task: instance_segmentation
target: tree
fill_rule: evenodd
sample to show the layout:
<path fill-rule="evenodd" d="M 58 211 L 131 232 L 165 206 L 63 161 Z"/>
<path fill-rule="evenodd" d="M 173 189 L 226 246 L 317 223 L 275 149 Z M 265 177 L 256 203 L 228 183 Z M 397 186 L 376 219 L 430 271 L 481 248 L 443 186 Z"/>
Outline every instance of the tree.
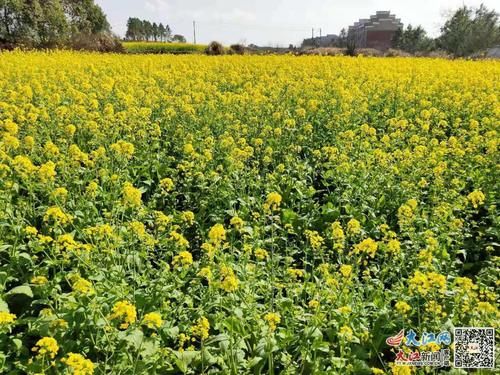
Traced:
<path fill-rule="evenodd" d="M 336 43 L 337 47 L 344 48 L 348 47 L 347 46 L 347 40 L 348 36 L 345 28 L 342 28 L 342 29 L 339 34 L 339 36 Z"/>
<path fill-rule="evenodd" d="M 145 20 L 142 22 L 143 26 L 143 36 L 147 42 L 148 41 L 152 38 L 152 33 L 153 33 L 152 29 L 153 29 L 151 22 Z"/>
<path fill-rule="evenodd" d="M 167 41 L 171 41 L 172 37 L 172 33 L 171 29 L 169 25 L 166 25 L 165 30 L 165 40 Z"/>
<path fill-rule="evenodd" d="M 357 40 L 356 36 L 354 32 L 350 32 L 347 34 L 346 43 L 345 41 L 346 49 L 346 54 L 349 56 L 355 56 L 358 43 L 357 45 Z"/>
<path fill-rule="evenodd" d="M 434 48 L 434 40 L 426 36 L 426 32 L 421 26 L 413 27 L 410 23 L 405 30 L 401 28 L 396 31 L 393 38 L 393 47 L 413 54 L 417 52 L 428 52 Z"/>
<path fill-rule="evenodd" d="M 125 39 L 128 40 L 133 40 L 133 41 L 137 40 L 137 29 L 135 23 L 136 18 L 129 17 L 126 24 L 127 28 L 125 35 Z"/>
<path fill-rule="evenodd" d="M 152 25 L 151 29 L 152 35 L 152 37 L 156 43 L 157 39 L 158 41 L 159 34 L 159 30 L 158 26 L 156 22 L 155 21 Z"/>
<path fill-rule="evenodd" d="M 15 45 L 25 45 L 31 47 L 53 47 L 71 43 L 76 36 L 82 35 L 91 35 L 103 33 L 110 35 L 110 26 L 102 9 L 91 0 L 0 0 L 0 41 L 11 43 Z"/>
<path fill-rule="evenodd" d="M 146 39 L 145 21 L 141 20 L 138 19 L 137 30 L 137 40 L 139 40 L 141 41 Z"/>
<path fill-rule="evenodd" d="M 186 43 L 186 39 L 183 35 L 177 34 L 176 34 L 172 37 L 172 41 L 175 42 L 182 43 Z"/>
<path fill-rule="evenodd" d="M 37 21 L 38 47 L 47 48 L 55 47 L 63 44 L 69 40 L 70 35 L 69 31 L 70 27 L 68 23 L 65 15 L 63 6 L 59 0 L 45 0 L 41 2 L 42 16 Z"/>
<path fill-rule="evenodd" d="M 472 32 L 467 40 L 468 44 L 474 48 L 474 52 L 480 51 L 495 46 L 500 43 L 500 29 L 499 14 L 494 10 L 490 10 L 485 7 L 483 3 L 481 6 L 475 10 L 475 16 L 472 25 Z"/>
<path fill-rule="evenodd" d="M 33 27 L 34 20 L 30 18 L 26 11 L 27 9 L 25 0 L 0 0 L 0 41 L 11 43 L 22 40 L 24 41 L 26 34 L 29 34 L 28 28 Z M 40 13 L 39 5 L 37 8 Z"/>
<path fill-rule="evenodd" d="M 465 6 L 456 11 L 449 20 L 446 21 L 444 26 L 441 29 L 442 33 L 439 40 L 442 47 L 456 56 L 465 56 L 468 52 L 469 47 L 466 45 L 465 38 L 470 34 L 472 25 L 471 14 L 471 10 Z"/>
<path fill-rule="evenodd" d="M 161 23 L 157 24 L 156 22 L 151 23 L 150 21 L 145 20 L 141 20 L 138 18 L 130 17 L 127 21 L 127 29 L 125 37 L 127 40 L 142 41 L 148 41 L 152 40 L 157 41 L 170 41 L 171 37 L 171 30 L 168 24 L 165 26 Z"/>
<path fill-rule="evenodd" d="M 164 41 L 165 39 L 165 28 L 163 24 L 161 23 L 159 23 L 158 28 L 159 35 L 160 41 Z"/>
<path fill-rule="evenodd" d="M 73 33 L 93 34 L 110 31 L 110 26 L 105 15 L 100 6 L 94 3 L 94 0 L 62 0 L 63 7 L 68 19 Z"/>
<path fill-rule="evenodd" d="M 439 39 L 439 45 L 447 51 L 458 57 L 468 56 L 494 46 L 500 42 L 500 31 L 499 16 L 496 11 L 487 9 L 482 3 L 480 7 L 475 9 L 464 6 L 458 9 L 445 23 L 441 30 L 442 33 Z"/>

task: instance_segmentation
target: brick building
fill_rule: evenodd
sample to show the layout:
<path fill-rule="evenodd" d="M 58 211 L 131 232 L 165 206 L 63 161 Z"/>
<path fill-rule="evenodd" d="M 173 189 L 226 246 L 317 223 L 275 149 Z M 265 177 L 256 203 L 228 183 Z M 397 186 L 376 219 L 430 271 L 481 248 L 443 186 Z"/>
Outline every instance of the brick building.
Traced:
<path fill-rule="evenodd" d="M 380 50 L 386 50 L 392 47 L 392 41 L 395 33 L 398 29 L 404 27 L 399 18 L 398 20 L 395 15 L 391 15 L 389 11 L 377 11 L 375 15 L 373 15 L 368 19 L 361 19 L 348 28 L 348 38 L 355 42 L 356 48 L 372 48 Z"/>

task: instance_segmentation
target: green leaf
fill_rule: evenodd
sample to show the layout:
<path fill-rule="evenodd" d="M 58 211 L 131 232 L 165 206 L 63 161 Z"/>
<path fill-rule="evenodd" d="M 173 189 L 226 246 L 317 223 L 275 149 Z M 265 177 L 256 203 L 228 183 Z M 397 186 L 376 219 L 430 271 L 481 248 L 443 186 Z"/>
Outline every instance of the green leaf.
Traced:
<path fill-rule="evenodd" d="M 181 372 L 186 373 L 188 370 L 189 366 L 192 362 L 200 353 L 196 351 L 188 351 L 180 352 L 176 351 L 174 353 L 176 357 L 175 362 L 176 366 L 178 367 Z"/>
<path fill-rule="evenodd" d="M 155 354 L 158 350 L 158 345 L 156 342 L 149 340 L 150 341 L 146 341 L 142 344 L 140 353 L 144 358 L 150 357 Z"/>
<path fill-rule="evenodd" d="M 10 311 L 15 314 L 19 315 L 26 311 L 30 304 L 33 298 L 33 293 L 29 285 L 22 285 L 14 288 L 7 292 L 4 296 L 9 306 Z"/>
<path fill-rule="evenodd" d="M 361 360 L 357 359 L 356 358 L 353 362 L 353 369 L 355 374 L 362 375 L 368 375 L 372 374 L 372 370 L 371 369 L 367 364 L 367 363 Z"/>
<path fill-rule="evenodd" d="M 251 368 L 252 368 L 262 362 L 263 358 L 258 356 L 257 356 L 253 358 L 248 362 L 248 367 Z"/>
<path fill-rule="evenodd" d="M 31 264 L 32 262 L 32 260 L 29 254 L 24 252 L 20 253 L 16 256 L 20 259 L 18 260 L 24 260 L 25 263 L 27 263 Z"/>
<path fill-rule="evenodd" d="M 29 298 L 33 298 L 33 293 L 30 286 L 28 285 L 22 285 L 14 288 L 8 291 L 5 295 L 5 296 L 9 298 L 12 296 L 23 295 Z"/>
<path fill-rule="evenodd" d="M 352 349 L 352 352 L 358 359 L 365 360 L 369 358 L 369 350 L 361 345 L 354 345 Z"/>
<path fill-rule="evenodd" d="M 323 336 L 321 330 L 320 330 L 316 327 L 307 327 L 304 331 L 305 336 L 314 339 L 322 339 Z"/>
<path fill-rule="evenodd" d="M 289 209 L 286 209 L 282 210 L 282 219 L 283 223 L 288 224 L 286 223 L 291 224 L 296 220 L 298 216 L 293 210 Z"/>
<path fill-rule="evenodd" d="M 226 334 L 218 334 L 220 335 L 213 336 L 209 338 L 204 342 L 206 346 L 209 346 L 218 343 L 218 342 L 229 341 L 229 336 Z"/>
<path fill-rule="evenodd" d="M 0 298 L 0 312 L 10 312 L 8 305 L 4 300 Z"/>
<path fill-rule="evenodd" d="M 22 341 L 19 339 L 15 338 L 13 339 L 12 340 L 12 341 L 14 345 L 16 351 L 20 351 L 21 350 L 23 345 L 22 346 Z"/>
<path fill-rule="evenodd" d="M 141 347 L 143 340 L 144 335 L 142 331 L 138 329 L 134 329 L 125 336 L 125 341 L 126 341 L 132 345 L 135 349 L 139 349 Z"/>
<path fill-rule="evenodd" d="M 179 334 L 179 328 L 178 326 L 174 326 L 166 330 L 166 331 L 170 338 L 176 338 Z"/>

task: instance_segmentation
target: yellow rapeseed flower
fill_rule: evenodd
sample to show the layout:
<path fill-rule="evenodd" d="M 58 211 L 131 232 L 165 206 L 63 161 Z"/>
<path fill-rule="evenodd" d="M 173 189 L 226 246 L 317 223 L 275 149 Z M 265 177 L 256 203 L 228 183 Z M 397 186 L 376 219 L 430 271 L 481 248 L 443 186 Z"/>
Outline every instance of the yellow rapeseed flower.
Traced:
<path fill-rule="evenodd" d="M 124 184 L 122 192 L 123 200 L 124 204 L 127 206 L 132 207 L 136 207 L 140 206 L 142 202 L 141 200 L 142 194 L 140 190 L 136 188 L 130 183 L 129 184 L 128 182 Z"/>
<path fill-rule="evenodd" d="M 479 190 L 476 190 L 472 192 L 466 198 L 470 201 L 474 208 L 478 208 L 480 206 L 484 204 L 485 199 L 485 195 Z"/>
<path fill-rule="evenodd" d="M 320 250 L 324 243 L 324 239 L 323 238 L 317 231 L 305 230 L 304 233 L 309 243 L 313 250 Z"/>
<path fill-rule="evenodd" d="M 264 319 L 267 323 L 271 332 L 273 332 L 276 330 L 277 326 L 281 321 L 281 317 L 279 313 L 273 312 L 269 312 L 264 315 Z"/>
<path fill-rule="evenodd" d="M 78 277 L 75 277 L 72 284 L 72 288 L 74 292 L 84 295 L 94 294 L 94 290 L 91 282 L 81 277 L 77 276 Z"/>
<path fill-rule="evenodd" d="M 47 210 L 44 216 L 44 221 L 49 222 L 47 221 L 53 220 L 54 223 L 64 225 L 72 222 L 73 219 L 71 215 L 65 213 L 60 207 L 56 206 L 52 206 L 47 209 Z"/>
<path fill-rule="evenodd" d="M 29 281 L 33 284 L 38 285 L 43 285 L 47 283 L 48 281 L 48 279 L 44 276 L 35 276 Z"/>
<path fill-rule="evenodd" d="M 373 259 L 377 250 L 378 246 L 377 242 L 370 238 L 367 238 L 353 247 L 353 253 L 356 254 L 366 254 Z"/>
<path fill-rule="evenodd" d="M 184 211 L 186 212 L 182 212 L 181 217 L 182 221 L 183 221 L 189 225 L 191 225 L 195 222 L 194 221 L 195 216 L 193 212 L 189 211 Z"/>
<path fill-rule="evenodd" d="M 244 222 L 240 217 L 236 216 L 235 216 L 231 218 L 230 223 L 231 225 L 237 229 L 241 229 L 243 227 L 244 223 Z"/>
<path fill-rule="evenodd" d="M 208 319 L 204 317 L 202 317 L 198 319 L 196 324 L 191 328 L 191 332 L 194 337 L 198 337 L 199 339 L 204 340 L 208 338 L 209 336 L 210 325 Z"/>
<path fill-rule="evenodd" d="M 135 151 L 135 148 L 133 144 L 122 140 L 119 140 L 118 142 L 111 144 L 110 148 L 116 153 L 119 155 L 123 156 L 128 159 L 131 159 Z"/>
<path fill-rule="evenodd" d="M 95 367 L 91 360 L 87 359 L 82 355 L 77 353 L 69 353 L 66 358 L 64 358 L 61 360 L 70 370 L 72 374 L 77 375 L 93 375 Z"/>
<path fill-rule="evenodd" d="M 9 325 L 15 321 L 17 315 L 3 311 L 0 311 L 0 327 L 3 326 Z"/>
<path fill-rule="evenodd" d="M 49 161 L 46 163 L 41 165 L 38 170 L 38 174 L 39 178 L 42 183 L 46 183 L 54 180 L 56 175 L 57 174 L 55 170 L 56 165 L 53 161 Z"/>
<path fill-rule="evenodd" d="M 226 232 L 222 224 L 215 224 L 210 230 L 208 234 L 208 237 L 211 243 L 217 246 L 221 244 L 226 238 Z"/>
<path fill-rule="evenodd" d="M 129 327 L 129 325 L 135 323 L 137 315 L 135 306 L 130 303 L 131 302 L 125 301 L 119 301 L 113 306 L 111 314 L 109 318 L 111 320 L 117 320 L 121 322 L 120 327 L 121 329 L 125 329 Z"/>
<path fill-rule="evenodd" d="M 37 352 L 37 357 L 42 357 L 46 355 L 50 358 L 53 359 L 57 354 L 59 350 L 59 346 L 57 342 L 54 338 L 50 337 L 43 337 L 43 338 L 37 341 L 35 346 L 32 349 L 33 352 Z"/>
<path fill-rule="evenodd" d="M 258 249 L 254 250 L 254 254 L 257 260 L 263 260 L 267 258 L 268 256 L 268 252 L 265 250 L 261 248 L 256 248 Z"/>
<path fill-rule="evenodd" d="M 160 186 L 165 192 L 169 192 L 173 190 L 174 186 L 174 182 L 173 181 L 171 178 L 163 178 L 160 182 Z"/>
<path fill-rule="evenodd" d="M 340 273 L 344 276 L 342 277 L 349 278 L 351 276 L 352 272 L 352 266 L 350 265 L 341 265 L 340 268 Z"/>
<path fill-rule="evenodd" d="M 279 209 L 280 206 L 282 201 L 282 197 L 279 193 L 275 192 L 270 192 L 267 196 L 265 204 L 267 208 L 272 209 L 270 210 L 275 210 Z"/>
<path fill-rule="evenodd" d="M 358 220 L 354 219 L 351 219 L 347 224 L 347 232 L 351 235 L 355 235 L 361 232 L 361 226 Z"/>
<path fill-rule="evenodd" d="M 188 251 L 181 251 L 178 255 L 174 256 L 172 263 L 175 266 L 179 266 L 186 267 L 190 266 L 193 262 L 193 258 L 191 253 Z"/>
<path fill-rule="evenodd" d="M 160 314 L 155 312 L 151 312 L 144 315 L 142 322 L 145 325 L 149 328 L 152 329 L 160 328 L 163 322 Z"/>
<path fill-rule="evenodd" d="M 403 301 L 398 301 L 397 303 L 396 301 L 395 308 L 398 313 L 405 315 L 411 310 L 411 306 L 405 302 Z"/>
<path fill-rule="evenodd" d="M 27 235 L 36 236 L 38 234 L 38 230 L 34 227 L 30 226 L 26 226 L 24 230 Z"/>

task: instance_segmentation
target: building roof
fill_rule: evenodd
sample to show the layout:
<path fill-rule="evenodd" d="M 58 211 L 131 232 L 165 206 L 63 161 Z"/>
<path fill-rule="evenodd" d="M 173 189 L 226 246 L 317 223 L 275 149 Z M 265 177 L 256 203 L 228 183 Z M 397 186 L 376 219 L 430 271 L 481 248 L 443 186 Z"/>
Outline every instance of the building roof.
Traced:
<path fill-rule="evenodd" d="M 370 18 L 365 18 L 355 22 L 353 25 L 349 26 L 349 31 L 354 32 L 352 31 L 368 28 L 366 29 L 381 30 L 379 31 L 388 30 L 396 30 L 403 27 L 401 20 L 394 15 L 390 14 L 390 11 L 377 11 L 375 15 L 371 15 Z"/>

